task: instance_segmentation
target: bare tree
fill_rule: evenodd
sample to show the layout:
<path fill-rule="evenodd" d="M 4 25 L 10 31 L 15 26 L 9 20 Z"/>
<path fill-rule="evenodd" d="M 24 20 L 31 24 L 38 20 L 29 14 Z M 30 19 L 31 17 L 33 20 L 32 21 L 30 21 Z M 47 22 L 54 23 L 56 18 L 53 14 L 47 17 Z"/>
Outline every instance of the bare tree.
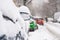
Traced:
<path fill-rule="evenodd" d="M 36 3 L 32 3 L 37 0 L 35 0 L 31 0 L 33 1 L 30 1 L 30 3 L 26 5 L 30 8 L 32 15 L 33 15 L 45 17 L 45 16 L 52 17 L 53 17 L 54 13 L 57 12 L 58 8 L 57 10 L 57 0 L 48 0 L 49 2 L 50 3 L 46 3 L 42 2 L 42 3 L 38 1 L 42 1 L 40 0 L 38 0 L 37 1 L 39 3 L 34 2 Z M 44 1 L 45 0 L 43 0 L 43 1 Z"/>
<path fill-rule="evenodd" d="M 49 3 L 48 4 L 44 4 L 44 8 L 43 6 L 45 12 L 44 13 L 49 17 L 53 17 L 54 13 L 57 12 L 57 5 L 56 1 L 58 0 L 49 0 Z"/>
<path fill-rule="evenodd" d="M 23 0 L 13 0 L 16 6 L 19 7 L 24 4 Z"/>
<path fill-rule="evenodd" d="M 48 2 L 45 2 L 45 0 L 18 0 L 18 1 L 16 0 L 15 2 L 16 2 L 16 5 L 24 5 L 27 6 L 30 9 L 31 13 L 33 16 L 42 16 L 42 17 L 48 16 L 48 17 L 53 17 L 53 16 L 55 12 L 57 12 L 60 11 L 60 6 L 59 7 L 60 3 L 59 0 L 48 0 L 49 1 L 49 3 Z M 46 1 L 47 1 L 47 0 Z"/>

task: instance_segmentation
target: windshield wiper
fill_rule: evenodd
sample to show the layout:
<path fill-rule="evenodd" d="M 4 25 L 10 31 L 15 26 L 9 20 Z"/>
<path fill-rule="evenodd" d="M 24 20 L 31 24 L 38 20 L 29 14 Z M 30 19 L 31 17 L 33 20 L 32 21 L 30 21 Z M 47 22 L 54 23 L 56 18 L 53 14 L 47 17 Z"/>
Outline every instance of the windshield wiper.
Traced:
<path fill-rule="evenodd" d="M 4 19 L 9 20 L 15 24 L 15 23 L 12 19 L 5 15 L 2 15 Z"/>

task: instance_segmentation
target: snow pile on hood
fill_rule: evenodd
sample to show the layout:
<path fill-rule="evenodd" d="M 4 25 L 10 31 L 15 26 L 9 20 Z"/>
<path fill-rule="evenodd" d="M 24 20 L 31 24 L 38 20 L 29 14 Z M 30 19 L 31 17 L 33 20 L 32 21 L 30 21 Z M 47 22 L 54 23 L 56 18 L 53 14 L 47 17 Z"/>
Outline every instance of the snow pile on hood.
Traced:
<path fill-rule="evenodd" d="M 18 8 L 19 11 L 24 20 L 29 20 L 30 18 L 31 13 L 30 12 L 29 8 L 25 6 L 20 6 L 22 7 Z"/>
<path fill-rule="evenodd" d="M 5 20 L 2 16 L 2 13 L 0 11 L 0 36 L 2 34 L 6 34 L 6 35 L 11 37 L 12 35 L 12 37 L 16 36 L 16 35 L 20 30 L 21 32 L 21 27 L 17 21 L 16 24 L 15 24 L 9 20 Z"/>
<path fill-rule="evenodd" d="M 25 22 L 26 27 L 24 28 L 26 28 L 26 32 L 28 32 L 30 23 L 30 18 L 31 14 L 29 8 L 26 6 L 22 6 L 18 8 L 18 10 Z"/>
<path fill-rule="evenodd" d="M 0 0 L 0 9 L 3 13 L 5 15 L 11 18 L 15 21 L 17 19 L 16 16 L 18 14 L 18 13 L 14 4 L 12 1 L 13 0 Z M 14 15 L 15 13 L 16 15 Z"/>
<path fill-rule="evenodd" d="M 1 10 L 3 14 L 7 16 L 13 20 L 14 20 L 15 23 L 17 19 L 18 20 L 19 20 L 20 25 L 23 27 L 25 27 L 24 21 L 20 14 L 19 13 L 14 3 L 13 4 L 13 0 L 0 0 L 0 10 Z"/>
<path fill-rule="evenodd" d="M 48 21 L 51 21 L 49 22 L 53 21 L 53 18 L 48 18 Z"/>
<path fill-rule="evenodd" d="M 3 13 L 3 14 L 7 16 L 13 20 L 14 20 L 15 23 L 16 21 L 16 19 L 20 19 L 21 24 L 22 23 L 23 23 L 23 20 L 18 11 L 17 8 L 13 2 L 13 0 L 0 0 L 0 9 Z M 21 22 L 21 21 L 22 21 L 22 22 Z"/>
<path fill-rule="evenodd" d="M 22 31 L 25 32 L 25 23 L 23 19 L 19 13 L 16 7 L 14 4 L 12 0 L 0 0 L 0 11 L 1 11 L 0 13 L 1 13 L 1 16 L 0 16 L 0 32 L 7 35 L 7 36 L 15 36 L 18 33 L 18 31 Z M 10 18 L 15 22 L 15 24 L 10 21 L 10 20 L 7 21 L 2 17 L 2 15 L 5 15 L 7 16 Z M 21 30 L 21 27 L 24 28 Z M 22 34 L 25 34 L 25 33 L 22 33 Z M 17 19 L 17 22 L 16 22 Z M 1 12 L 2 12 L 2 13 Z"/>
<path fill-rule="evenodd" d="M 21 6 L 19 9 L 19 12 L 25 12 L 29 14 L 30 16 L 31 14 L 29 8 L 25 6 Z"/>
<path fill-rule="evenodd" d="M 43 17 L 39 16 L 31 16 L 35 19 L 38 18 L 38 19 Z"/>

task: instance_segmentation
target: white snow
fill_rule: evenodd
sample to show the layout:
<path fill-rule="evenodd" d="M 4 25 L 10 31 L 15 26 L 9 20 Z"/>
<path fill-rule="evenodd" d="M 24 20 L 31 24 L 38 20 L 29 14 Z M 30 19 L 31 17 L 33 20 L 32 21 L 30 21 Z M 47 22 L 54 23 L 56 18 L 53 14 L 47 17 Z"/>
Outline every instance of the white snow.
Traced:
<path fill-rule="evenodd" d="M 59 28 L 60 24 L 56 23 L 48 22 L 47 24 L 46 22 L 44 26 L 38 25 L 39 29 L 33 32 L 30 32 L 29 35 L 29 40 L 60 40 L 60 26 Z"/>
<path fill-rule="evenodd" d="M 58 17 L 57 21 L 60 22 L 60 15 L 59 18 Z"/>
<path fill-rule="evenodd" d="M 12 0 L 0 0 L 0 35 L 6 34 L 9 38 L 10 36 L 14 37 L 20 30 L 22 33 L 22 34 L 25 38 L 26 39 L 28 37 L 29 40 L 56 40 L 60 39 L 60 24 L 56 23 L 55 24 L 53 23 L 45 23 L 45 25 L 44 26 L 38 25 L 39 28 L 37 28 L 39 29 L 33 32 L 30 32 L 29 34 L 29 38 L 26 33 L 26 26 L 28 26 L 29 23 L 24 21 L 20 14 L 18 10 L 14 4 Z M 3 14 L 11 18 L 15 23 L 15 24 L 9 20 L 8 21 L 3 18 L 2 16 Z M 32 3 L 36 2 L 34 3 L 40 4 L 36 1 L 32 1 Z M 55 16 L 55 18 L 58 18 L 60 15 L 56 15 L 58 16 Z M 43 2 L 48 2 L 49 1 L 45 1 Z M 42 0 L 40 1 L 42 2 L 44 1 Z M 25 25 L 26 22 L 28 24 Z M 38 6 L 36 4 L 34 5 Z M 20 28 L 23 27 L 23 29 Z M 18 20 L 17 22 L 15 21 Z M 38 1 L 40 2 L 39 0 Z M 58 14 L 59 14 L 59 13 L 58 12 Z M 60 19 L 59 18 L 59 20 L 60 20 Z"/>
<path fill-rule="evenodd" d="M 31 14 L 29 8 L 26 6 L 22 6 L 19 8 L 19 12 L 25 12 L 29 14 L 30 16 Z"/>
<path fill-rule="evenodd" d="M 16 35 L 20 30 L 21 32 L 21 27 L 17 21 L 16 24 L 15 24 L 9 20 L 8 21 L 3 18 L 1 14 L 3 13 L 0 13 L 0 33 L 4 34 L 6 34 L 6 35 L 11 37 L 12 35 L 12 37 L 16 36 Z M 0 34 L 0 35 L 1 35 L 2 34 Z"/>
<path fill-rule="evenodd" d="M 51 21 L 49 22 L 53 21 L 53 18 L 48 18 L 48 21 Z"/>
<path fill-rule="evenodd" d="M 54 15 L 54 19 L 56 20 L 59 19 L 60 15 L 60 12 L 56 12 Z"/>
<path fill-rule="evenodd" d="M 30 19 L 29 21 L 31 13 L 30 12 L 29 8 L 26 6 L 20 6 L 22 7 L 18 8 L 19 13 L 22 12 L 24 13 L 22 14 L 21 15 L 25 22 L 25 27 L 26 25 L 25 29 L 26 27 L 26 31 L 27 33 L 29 29 Z M 26 13 L 28 14 L 25 14 Z"/>
<path fill-rule="evenodd" d="M 19 12 L 14 3 L 13 4 L 13 0 L 0 0 L 0 11 L 2 12 L 0 18 L 0 32 L 7 35 L 8 36 L 12 36 L 12 37 L 16 35 L 18 32 L 18 31 L 22 31 L 22 36 L 24 33 L 25 37 L 27 35 L 25 31 L 26 31 L 25 28 L 25 23 L 23 19 L 19 13 Z M 8 20 L 7 22 L 5 19 L 1 16 L 4 15 L 5 15 L 12 19 L 15 23 L 15 24 Z M 21 29 L 22 26 L 23 29 Z M 18 20 L 17 22 L 15 21 Z"/>
<path fill-rule="evenodd" d="M 60 35 L 60 31 L 59 33 L 60 28 L 58 27 L 52 26 L 54 25 L 47 24 L 47 28 L 53 32 L 58 34 L 59 35 Z"/>
<path fill-rule="evenodd" d="M 29 36 L 29 40 L 55 40 L 53 35 L 47 30 L 45 26 L 39 26 L 39 29 L 34 32 L 29 33 L 30 37 Z"/>
<path fill-rule="evenodd" d="M 49 31 L 57 38 L 60 40 L 60 32 L 59 29 L 60 31 L 60 26 L 57 22 L 56 24 L 54 23 L 47 23 L 46 26 Z M 57 26 L 57 24 L 58 24 L 58 25 Z"/>
<path fill-rule="evenodd" d="M 14 20 L 15 23 L 17 19 L 18 20 L 19 20 L 20 23 L 22 27 L 26 26 L 24 25 L 24 21 L 20 15 L 18 11 L 18 10 L 13 2 L 13 0 L 0 0 L 0 9 L 4 15 L 8 16 L 9 17 Z"/>

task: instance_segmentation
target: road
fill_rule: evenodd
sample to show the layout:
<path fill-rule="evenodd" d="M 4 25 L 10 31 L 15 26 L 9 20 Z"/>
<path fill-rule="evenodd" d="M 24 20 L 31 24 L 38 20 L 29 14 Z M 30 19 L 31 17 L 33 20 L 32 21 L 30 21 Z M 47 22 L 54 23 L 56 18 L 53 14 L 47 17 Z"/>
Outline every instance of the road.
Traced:
<path fill-rule="evenodd" d="M 49 23 L 50 22 L 44 24 L 44 26 L 41 25 L 38 25 L 38 29 L 33 32 L 31 32 L 29 33 L 29 38 L 28 38 L 29 40 L 59 40 L 58 34 L 60 34 L 60 32 L 59 32 L 60 29 L 57 28 L 57 26 L 59 27 L 59 24 L 57 25 L 57 23 Z M 54 32 L 55 31 L 55 33 Z M 55 28 L 56 27 L 56 28 Z M 56 32 L 57 32 L 57 33 Z M 55 34 L 56 33 L 56 34 Z M 57 36 L 56 35 L 57 35 Z"/>

